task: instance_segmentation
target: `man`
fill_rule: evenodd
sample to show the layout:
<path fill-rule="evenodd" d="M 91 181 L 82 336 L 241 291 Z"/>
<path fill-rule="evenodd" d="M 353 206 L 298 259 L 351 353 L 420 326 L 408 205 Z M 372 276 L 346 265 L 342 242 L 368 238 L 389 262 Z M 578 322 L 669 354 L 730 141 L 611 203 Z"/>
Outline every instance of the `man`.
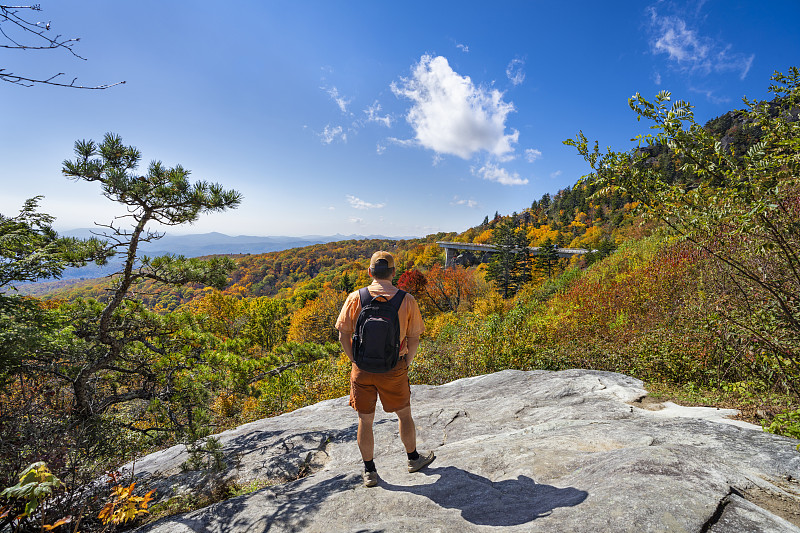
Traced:
<path fill-rule="evenodd" d="M 371 487 L 378 485 L 378 477 L 374 459 L 374 445 L 373 424 L 377 399 L 379 395 L 384 412 L 394 412 L 398 415 L 400 436 L 408 457 L 408 472 L 415 472 L 430 464 L 435 457 L 432 451 L 427 454 L 419 454 L 416 449 L 416 428 L 411 414 L 408 372 L 417 351 L 420 336 L 425 329 L 418 305 L 412 295 L 406 293 L 398 310 L 400 349 L 400 359 L 393 369 L 384 373 L 367 372 L 357 367 L 353 350 L 353 336 L 362 306 L 358 290 L 348 296 L 336 322 L 340 342 L 345 353 L 352 363 L 351 376 L 350 404 L 358 413 L 357 443 L 364 463 L 364 486 Z M 389 252 L 379 251 L 373 254 L 368 272 L 374 281 L 367 287 L 370 297 L 379 297 L 388 301 L 399 292 L 392 282 L 395 272 L 394 258 Z"/>

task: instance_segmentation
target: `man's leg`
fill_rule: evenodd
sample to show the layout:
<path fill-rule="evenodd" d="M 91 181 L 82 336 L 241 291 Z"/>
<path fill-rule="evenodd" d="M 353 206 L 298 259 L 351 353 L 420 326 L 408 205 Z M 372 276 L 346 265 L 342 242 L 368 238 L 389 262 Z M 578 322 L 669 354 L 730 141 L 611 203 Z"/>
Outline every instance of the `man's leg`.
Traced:
<path fill-rule="evenodd" d="M 370 461 L 374 459 L 374 445 L 373 424 L 375 413 L 362 413 L 358 412 L 359 422 L 357 432 L 357 442 L 363 461 Z"/>
<path fill-rule="evenodd" d="M 416 472 L 428 465 L 436 458 L 433 451 L 420 455 L 416 449 L 416 428 L 411 413 L 410 406 L 397 411 L 399 422 L 399 426 L 400 436 L 408 456 L 408 472 Z"/>
<path fill-rule="evenodd" d="M 414 422 L 411 413 L 411 407 L 409 406 L 396 411 L 399 421 L 399 427 L 400 437 L 407 453 L 413 453 L 416 449 L 416 431 Z"/>

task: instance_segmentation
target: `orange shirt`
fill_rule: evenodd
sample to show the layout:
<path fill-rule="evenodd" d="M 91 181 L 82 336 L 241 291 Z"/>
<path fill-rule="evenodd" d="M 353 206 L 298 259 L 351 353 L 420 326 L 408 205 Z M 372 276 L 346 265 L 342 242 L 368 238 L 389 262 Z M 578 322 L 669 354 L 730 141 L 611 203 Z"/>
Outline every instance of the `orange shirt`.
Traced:
<path fill-rule="evenodd" d="M 398 314 L 400 329 L 401 348 L 400 355 L 408 353 L 406 338 L 418 339 L 424 331 L 424 325 L 418 304 L 412 295 L 407 293 L 402 302 Z M 357 320 L 361 309 L 361 305 L 358 290 L 349 294 L 340 312 L 335 325 L 336 329 L 349 337 L 354 333 Z M 392 285 L 391 280 L 381 280 L 373 279 L 372 283 L 367 287 L 372 296 L 384 296 L 388 299 L 395 295 L 398 289 Z"/>

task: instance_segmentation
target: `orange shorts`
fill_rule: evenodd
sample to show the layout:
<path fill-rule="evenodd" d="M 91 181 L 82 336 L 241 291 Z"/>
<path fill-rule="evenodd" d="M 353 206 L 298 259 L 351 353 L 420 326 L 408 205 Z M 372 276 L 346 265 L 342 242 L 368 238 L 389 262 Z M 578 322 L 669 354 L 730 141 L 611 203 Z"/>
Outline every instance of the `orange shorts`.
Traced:
<path fill-rule="evenodd" d="M 410 386 L 408 378 L 408 366 L 404 357 L 401 357 L 396 367 L 387 373 L 374 373 L 363 371 L 353 364 L 350 379 L 350 398 L 349 403 L 358 413 L 369 414 L 375 412 L 377 396 L 379 396 L 384 411 L 388 413 L 397 411 L 410 406 Z"/>

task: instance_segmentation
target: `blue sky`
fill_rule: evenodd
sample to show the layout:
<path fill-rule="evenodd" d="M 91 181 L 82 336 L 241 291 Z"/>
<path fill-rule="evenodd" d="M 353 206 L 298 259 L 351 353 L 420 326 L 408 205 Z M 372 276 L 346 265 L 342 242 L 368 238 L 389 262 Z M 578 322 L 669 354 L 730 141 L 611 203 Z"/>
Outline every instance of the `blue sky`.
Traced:
<path fill-rule="evenodd" d="M 543 195 L 572 185 L 589 170 L 572 148 L 561 144 L 580 130 L 602 145 L 624 150 L 645 126 L 638 123 L 626 100 L 637 91 L 650 98 L 662 89 L 694 104 L 701 122 L 742 106 L 741 97 L 766 98 L 770 74 L 800 63 L 800 4 L 797 0 L 757 1 L 482 2 L 244 1 L 236 3 L 103 0 L 44 0 L 34 18 L 51 24 L 50 32 L 81 39 L 73 48 L 86 62 L 63 51 L 0 50 L 0 68 L 22 75 L 48 77 L 59 72 L 85 86 L 126 81 L 105 91 L 85 91 L 42 86 L 27 88 L 0 82 L 3 111 L 0 115 L 0 213 L 14 215 L 27 197 L 45 195 L 41 209 L 57 217 L 56 228 L 64 230 L 108 222 L 123 211 L 100 195 L 95 184 L 69 182 L 60 173 L 62 160 L 71 157 L 75 139 L 96 139 L 111 131 L 142 151 L 145 165 L 154 159 L 191 169 L 195 178 L 219 182 L 244 194 L 240 209 L 203 217 L 195 225 L 169 229 L 171 233 L 220 232 L 235 235 L 383 234 L 393 236 L 421 236 L 439 231 L 461 231 L 482 221 L 484 216 L 523 210 Z"/>

